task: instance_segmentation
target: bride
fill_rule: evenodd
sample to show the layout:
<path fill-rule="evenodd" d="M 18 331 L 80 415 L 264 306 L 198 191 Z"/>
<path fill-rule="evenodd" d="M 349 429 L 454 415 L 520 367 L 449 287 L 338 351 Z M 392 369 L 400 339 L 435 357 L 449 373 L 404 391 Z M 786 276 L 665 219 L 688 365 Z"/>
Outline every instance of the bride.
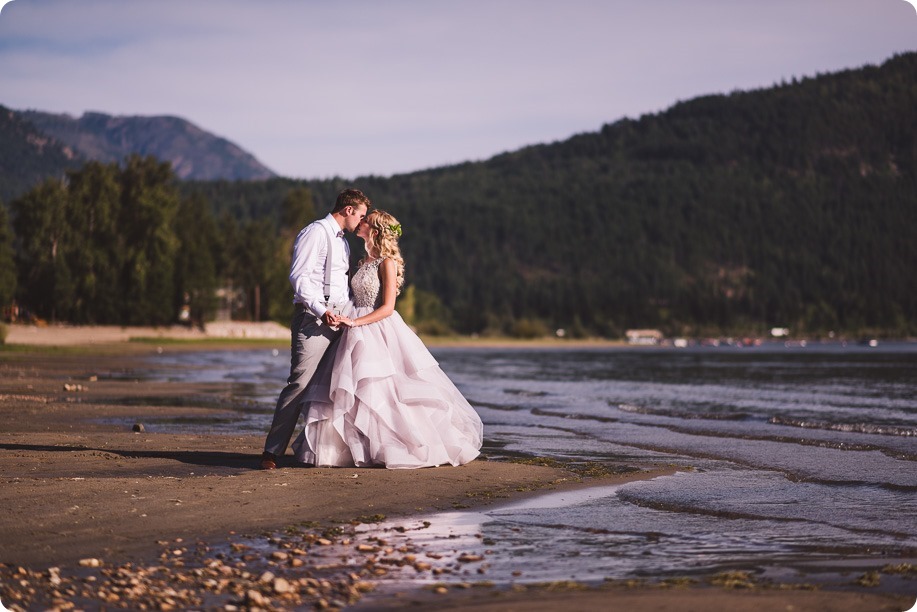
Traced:
<path fill-rule="evenodd" d="M 479 416 L 441 369 L 431 354 L 394 309 L 395 300 L 404 282 L 404 265 L 398 244 L 402 225 L 385 211 L 377 210 L 367 215 L 356 229 L 356 235 L 364 239 L 367 255 L 352 278 L 353 303 L 340 321 L 345 328 L 336 348 L 323 359 L 305 395 L 306 426 L 292 446 L 299 462 L 318 466 L 410 468 L 466 464 L 478 456 L 482 441 L 483 426 Z"/>

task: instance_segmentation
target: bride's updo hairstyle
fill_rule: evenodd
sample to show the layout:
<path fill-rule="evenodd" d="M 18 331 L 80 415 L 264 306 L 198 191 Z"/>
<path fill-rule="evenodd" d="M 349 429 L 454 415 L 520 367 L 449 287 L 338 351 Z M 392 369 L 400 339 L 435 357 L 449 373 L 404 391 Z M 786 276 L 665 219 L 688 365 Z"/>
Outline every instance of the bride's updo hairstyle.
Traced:
<path fill-rule="evenodd" d="M 367 246 L 370 255 L 382 258 L 391 258 L 395 264 L 396 272 L 396 289 L 399 294 L 404 283 L 404 263 L 397 240 L 402 234 L 401 225 L 392 215 L 382 210 L 377 209 L 370 212 L 365 219 L 370 228 L 369 239 Z"/>

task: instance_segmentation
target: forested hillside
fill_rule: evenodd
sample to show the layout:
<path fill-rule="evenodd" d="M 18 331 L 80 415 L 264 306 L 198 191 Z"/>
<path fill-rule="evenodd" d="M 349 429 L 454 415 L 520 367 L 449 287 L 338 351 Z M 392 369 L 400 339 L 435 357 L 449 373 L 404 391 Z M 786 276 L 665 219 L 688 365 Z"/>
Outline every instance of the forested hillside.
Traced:
<path fill-rule="evenodd" d="M 76 169 L 83 161 L 76 152 L 44 134 L 28 121 L 23 119 L 18 113 L 0 105 L 0 202 L 7 203 L 41 181 L 50 176 L 63 177 L 67 169 Z"/>
<path fill-rule="evenodd" d="M 917 333 L 917 289 L 911 280 L 917 261 L 917 53 L 894 57 L 882 65 L 804 79 L 762 90 L 704 97 L 680 103 L 662 113 L 619 121 L 562 142 L 531 147 L 487 160 L 392 177 L 308 182 L 319 211 L 327 209 L 339 188 L 353 183 L 402 220 L 409 281 L 439 297 L 452 313 L 452 324 L 465 333 L 512 328 L 521 318 L 584 333 L 617 335 L 628 326 L 661 326 L 672 334 L 762 330 L 772 325 L 790 326 L 796 333 L 884 331 L 896 335 Z M 222 183 L 190 184 L 183 188 L 203 193 L 218 208 L 243 218 L 277 218 L 276 205 L 293 183 L 284 180 L 252 185 Z"/>
<path fill-rule="evenodd" d="M 425 330 L 532 335 L 563 327 L 572 335 L 620 336 L 625 328 L 653 326 L 672 334 L 762 333 L 772 326 L 787 326 L 795 333 L 917 335 L 917 290 L 912 280 L 917 264 L 917 53 L 890 58 L 884 65 L 819 76 L 762 90 L 704 97 L 680 103 L 661 113 L 622 120 L 561 142 L 530 147 L 486 160 L 395 176 L 322 181 L 182 182 L 152 159 L 132 158 L 126 166 L 91 164 L 63 183 L 54 179 L 12 203 L 19 299 L 42 316 L 82 322 L 161 322 L 173 319 L 180 305 L 189 303 L 200 318 L 213 311 L 212 288 L 231 284 L 235 317 L 287 319 L 291 301 L 285 277 L 292 237 L 301 226 L 329 209 L 339 189 L 355 185 L 401 220 L 409 288 L 400 303 Z M 156 308 L 136 302 L 157 295 Z"/>

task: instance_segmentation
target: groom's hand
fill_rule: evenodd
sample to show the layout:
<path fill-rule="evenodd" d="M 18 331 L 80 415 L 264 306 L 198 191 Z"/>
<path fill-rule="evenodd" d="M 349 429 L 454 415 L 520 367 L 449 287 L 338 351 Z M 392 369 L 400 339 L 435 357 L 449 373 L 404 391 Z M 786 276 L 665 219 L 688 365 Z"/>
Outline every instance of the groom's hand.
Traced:
<path fill-rule="evenodd" d="M 322 316 L 322 322 L 331 327 L 335 327 L 339 324 L 338 317 L 333 314 L 330 310 L 326 310 L 326 311 Z"/>

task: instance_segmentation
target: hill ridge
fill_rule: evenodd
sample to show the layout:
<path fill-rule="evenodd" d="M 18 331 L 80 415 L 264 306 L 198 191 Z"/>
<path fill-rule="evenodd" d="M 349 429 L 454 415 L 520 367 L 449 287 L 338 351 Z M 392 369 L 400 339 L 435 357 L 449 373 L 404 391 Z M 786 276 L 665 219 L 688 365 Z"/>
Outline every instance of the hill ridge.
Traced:
<path fill-rule="evenodd" d="M 77 117 L 64 113 L 50 113 L 37 110 L 13 111 L 49 137 L 68 147 L 85 159 L 103 162 L 121 162 L 130 154 L 149 155 L 171 163 L 177 177 L 184 180 L 262 180 L 276 177 L 275 173 L 265 166 L 251 154 L 226 138 L 214 134 L 179 116 L 173 115 L 113 115 L 97 111 L 88 111 Z"/>

